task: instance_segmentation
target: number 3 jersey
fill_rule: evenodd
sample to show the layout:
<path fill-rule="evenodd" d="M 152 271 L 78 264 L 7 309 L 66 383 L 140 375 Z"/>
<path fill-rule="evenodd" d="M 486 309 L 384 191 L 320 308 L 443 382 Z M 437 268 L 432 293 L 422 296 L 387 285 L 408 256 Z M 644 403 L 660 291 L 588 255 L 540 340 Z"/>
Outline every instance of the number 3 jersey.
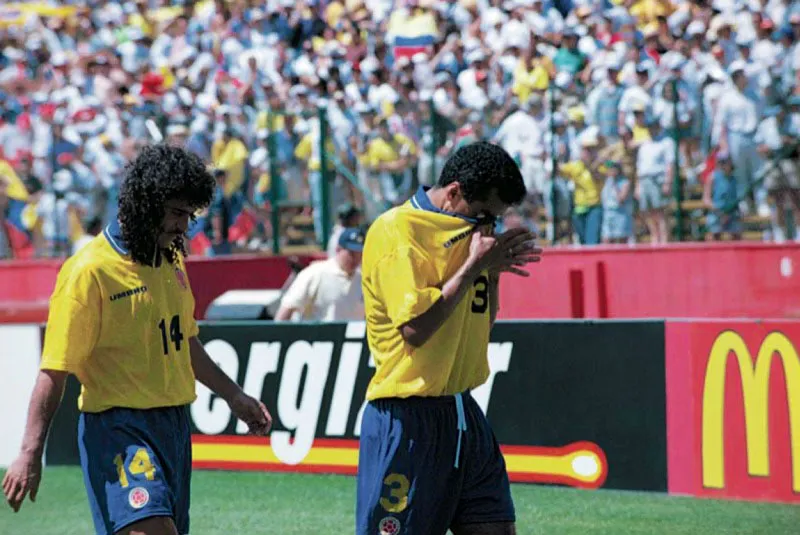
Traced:
<path fill-rule="evenodd" d="M 190 404 L 195 398 L 195 380 L 190 358 L 189 339 L 197 335 L 198 328 L 193 316 L 194 302 L 182 257 L 173 264 L 163 261 L 156 267 L 142 266 L 131 259 L 117 224 L 112 224 L 65 262 L 61 269 L 51 298 L 40 369 L 65 371 L 74 374 L 82 385 L 78 406 L 83 412 L 98 412 L 114 407 L 145 409 Z"/>
<path fill-rule="evenodd" d="M 366 237 L 362 263 L 362 278 L 368 341 L 376 366 L 376 372 L 368 387 L 367 399 L 398 397 L 450 395 L 477 387 L 487 380 L 489 373 L 487 354 L 490 326 L 489 284 L 486 272 L 477 278 L 442 326 L 425 344 L 417 348 L 405 343 L 400 332 L 401 326 L 429 309 L 441 297 L 443 284 L 454 275 L 467 259 L 472 233 L 477 230 L 476 220 L 438 210 L 432 205 L 424 189 L 420 189 L 408 202 L 381 215 L 371 226 Z"/>

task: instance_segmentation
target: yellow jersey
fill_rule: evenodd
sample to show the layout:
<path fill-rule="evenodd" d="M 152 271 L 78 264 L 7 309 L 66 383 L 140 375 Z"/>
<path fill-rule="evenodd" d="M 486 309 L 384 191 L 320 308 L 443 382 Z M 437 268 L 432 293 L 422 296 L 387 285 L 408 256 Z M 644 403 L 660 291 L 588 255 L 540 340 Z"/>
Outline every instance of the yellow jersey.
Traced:
<path fill-rule="evenodd" d="M 195 380 L 189 352 L 189 339 L 199 334 L 194 316 L 194 302 L 182 256 L 173 264 L 164 261 L 156 267 L 139 265 L 130 258 L 117 223 L 113 223 L 63 264 L 57 279 L 56 286 L 51 298 L 40 369 L 65 371 L 75 375 L 82 385 L 77 407 L 84 412 L 99 412 L 114 407 L 145 409 L 190 404 L 195 398 Z"/>
<path fill-rule="evenodd" d="M 592 173 L 583 161 L 577 160 L 559 165 L 559 173 L 575 184 L 574 197 L 575 210 L 579 213 L 583 213 L 592 207 L 600 204 L 600 195 L 601 187 L 594 178 Z"/>
<path fill-rule="evenodd" d="M 403 156 L 408 155 L 412 156 L 416 155 L 416 147 L 413 141 L 403 134 L 394 134 L 391 140 L 387 141 L 380 137 L 373 139 L 368 145 L 366 152 L 362 158 L 362 163 L 371 168 L 377 168 L 380 164 L 387 163 L 392 163 L 398 160 Z"/>
<path fill-rule="evenodd" d="M 319 148 L 320 143 L 318 134 L 312 132 L 304 136 L 295 148 L 294 157 L 307 163 L 309 171 L 320 171 L 321 167 L 319 152 Z M 328 155 L 327 164 L 329 170 L 334 170 L 335 166 L 333 162 L 333 157 L 336 153 L 336 149 L 333 141 L 329 135 L 326 141 L 326 151 Z"/>
<path fill-rule="evenodd" d="M 490 314 L 488 273 L 482 273 L 450 316 L 425 344 L 416 348 L 404 342 L 399 327 L 428 310 L 441 296 L 441 286 L 455 274 L 467 259 L 472 233 L 478 229 L 478 220 L 441 211 L 434 207 L 427 195 L 426 188 L 420 188 L 408 202 L 384 213 L 371 225 L 366 237 L 362 262 L 362 279 L 368 343 L 377 369 L 367 389 L 367 399 L 418 396 L 435 396 L 452 395 L 482 385 L 489 376 L 487 355 L 490 327 Z"/>

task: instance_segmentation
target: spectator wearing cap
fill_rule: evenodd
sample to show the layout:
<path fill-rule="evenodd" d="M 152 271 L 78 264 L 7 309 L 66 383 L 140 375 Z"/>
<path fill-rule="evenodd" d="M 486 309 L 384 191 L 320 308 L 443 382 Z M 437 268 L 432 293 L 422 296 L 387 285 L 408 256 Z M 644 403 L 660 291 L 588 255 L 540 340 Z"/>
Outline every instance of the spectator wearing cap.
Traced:
<path fill-rule="evenodd" d="M 670 137 L 660 137 L 660 124 L 655 120 L 650 126 L 650 137 L 639 143 L 637 147 L 635 195 L 639 205 L 639 210 L 648 228 L 652 244 L 660 244 L 667 243 L 668 237 L 666 218 L 666 209 L 672 189 L 673 178 L 672 167 L 674 160 L 674 142 Z"/>
<path fill-rule="evenodd" d="M 797 146 L 800 141 L 800 96 L 793 96 L 785 106 L 776 106 L 766 111 L 766 117 L 760 124 L 755 138 L 759 152 L 763 158 L 763 164 L 760 173 L 765 173 L 765 187 L 775 203 L 775 222 L 773 233 L 777 242 L 785 241 L 784 229 L 788 228 L 786 208 L 788 202 L 792 205 L 794 218 L 800 213 L 800 169 L 797 164 L 800 157 Z"/>
<path fill-rule="evenodd" d="M 654 100 L 652 111 L 653 117 L 659 122 L 663 135 L 678 141 L 683 158 L 684 166 L 688 169 L 694 168 L 694 145 L 691 141 L 692 137 L 692 128 L 695 110 L 693 101 L 686 92 L 678 89 L 676 94 L 675 85 L 669 80 L 661 86 L 661 90 Z"/>
<path fill-rule="evenodd" d="M 328 257 L 335 256 L 341 234 L 348 228 L 353 228 L 360 227 L 363 223 L 363 214 L 361 210 L 351 203 L 345 203 L 338 208 L 337 213 L 337 220 L 332 230 L 327 249 Z"/>
<path fill-rule="evenodd" d="M 597 173 L 593 173 L 588 163 L 595 162 L 600 142 L 596 134 L 584 135 L 581 141 L 581 149 L 580 158 L 558 166 L 558 174 L 572 182 L 574 186 L 573 199 L 573 226 L 581 245 L 592 245 L 599 244 L 601 239 L 602 209 L 600 198 L 600 193 L 602 186 L 602 178 Z"/>
<path fill-rule="evenodd" d="M 733 239 L 739 239 L 742 233 L 737 191 L 738 181 L 734 173 L 734 164 L 728 152 L 718 152 L 715 171 L 709 177 L 704 186 L 703 200 L 709 211 L 706 218 L 707 234 L 707 240 L 720 240 L 722 233 L 730 233 Z"/>
<path fill-rule="evenodd" d="M 648 110 L 652 103 L 651 90 L 653 86 L 653 82 L 650 78 L 650 71 L 648 63 L 640 62 L 635 67 L 635 82 L 625 88 L 619 103 L 619 112 L 624 115 L 622 119 L 624 126 L 630 129 L 634 124 L 634 117 L 633 115 L 634 107 L 640 107 L 644 110 Z"/>
<path fill-rule="evenodd" d="M 620 131 L 620 139 L 604 145 L 598 153 L 597 164 L 598 166 L 608 161 L 616 162 L 619 165 L 621 174 L 630 181 L 632 185 L 636 183 L 636 170 L 637 148 L 634 142 L 632 131 L 624 126 Z"/>
<path fill-rule="evenodd" d="M 603 243 L 615 243 L 620 244 L 627 243 L 633 234 L 633 201 L 632 180 L 621 173 L 621 166 L 618 161 L 607 160 L 600 167 L 600 171 L 605 174 L 605 180 L 601 194 L 601 201 L 603 209 L 602 228 L 601 236 Z"/>
<path fill-rule="evenodd" d="M 605 138 L 617 140 L 619 128 L 625 119 L 620 110 L 620 102 L 623 95 L 624 89 L 618 80 L 621 68 L 621 62 L 616 58 L 612 57 L 607 60 L 604 66 L 606 73 L 602 81 L 588 94 L 586 105 L 590 123 L 598 126 L 600 134 Z"/>
<path fill-rule="evenodd" d="M 188 128 L 182 124 L 172 124 L 167 127 L 166 132 L 167 136 L 166 139 L 167 143 L 182 147 L 185 146 L 189 132 Z"/>
<path fill-rule="evenodd" d="M 558 71 L 563 71 L 567 72 L 575 77 L 583 78 L 587 75 L 581 73 L 588 65 L 588 59 L 578 48 L 578 35 L 573 29 L 569 28 L 564 31 L 560 46 L 553 60 L 554 65 Z"/>
<path fill-rule="evenodd" d="M 79 214 L 86 208 L 84 199 L 72 190 L 74 184 L 72 174 L 69 170 L 63 169 L 54 173 L 51 189 L 41 195 L 35 209 L 35 221 L 31 228 L 39 226 L 43 242 L 44 254 L 52 256 L 59 256 L 70 251 L 73 238 L 77 238 L 76 231 L 81 230 L 76 224 L 80 219 Z"/>
<path fill-rule="evenodd" d="M 761 164 L 755 141 L 755 135 L 761 119 L 762 100 L 749 85 L 743 63 L 736 61 L 731 64 L 729 70 L 733 84 L 719 98 L 712 135 L 712 144 L 730 155 L 733 161 L 733 168 L 738 180 L 738 191 L 743 192 L 750 192 L 757 187 L 755 183 L 756 174 Z M 756 203 L 760 203 L 759 211 L 764 211 L 764 203 L 766 199 L 766 192 L 759 186 L 756 195 L 747 199 L 751 212 L 755 209 Z"/>
<path fill-rule="evenodd" d="M 529 193 L 534 194 L 541 191 L 541 184 L 537 189 L 536 177 L 533 171 L 541 163 L 543 134 L 540 123 L 530 112 L 530 103 L 514 102 L 511 107 L 511 112 L 502 122 L 493 137 L 493 141 L 503 147 L 517 162 L 520 167 Z"/>
<path fill-rule="evenodd" d="M 280 306 L 275 316 L 275 321 L 364 321 L 364 311 L 360 267 L 365 235 L 363 228 L 347 228 L 340 235 L 335 255 L 326 259 L 313 262 L 298 274 L 282 298 Z"/>
<path fill-rule="evenodd" d="M 549 87 L 550 81 L 556 77 L 556 68 L 551 59 L 540 52 L 535 36 L 531 34 L 529 46 L 521 54 L 513 73 L 513 81 L 512 92 L 523 102 L 527 101 L 530 94 L 535 91 L 544 91 Z"/>

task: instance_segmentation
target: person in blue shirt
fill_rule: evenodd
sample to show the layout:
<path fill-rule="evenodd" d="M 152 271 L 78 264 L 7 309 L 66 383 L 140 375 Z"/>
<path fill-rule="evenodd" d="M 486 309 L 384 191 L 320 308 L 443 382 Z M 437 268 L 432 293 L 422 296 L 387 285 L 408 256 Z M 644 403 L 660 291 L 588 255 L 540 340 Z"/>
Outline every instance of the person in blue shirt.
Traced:
<path fill-rule="evenodd" d="M 717 155 L 716 169 L 709 177 L 705 184 L 703 199 L 709 210 L 706 220 L 707 231 L 706 240 L 719 240 L 724 232 L 730 234 L 732 239 L 737 240 L 741 237 L 742 227 L 738 205 L 739 201 L 737 189 L 737 182 L 734 172 L 734 165 L 728 152 L 722 152 Z"/>

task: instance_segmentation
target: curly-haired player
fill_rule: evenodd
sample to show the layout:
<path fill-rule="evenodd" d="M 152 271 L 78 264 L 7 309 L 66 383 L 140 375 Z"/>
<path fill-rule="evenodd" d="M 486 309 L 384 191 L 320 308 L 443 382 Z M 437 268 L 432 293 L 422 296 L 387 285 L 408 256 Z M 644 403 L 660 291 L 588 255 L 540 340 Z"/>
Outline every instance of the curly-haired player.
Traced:
<path fill-rule="evenodd" d="M 378 533 L 403 533 L 443 535 L 450 529 L 455 535 L 514 535 L 515 515 L 505 464 L 491 428 L 470 391 L 484 383 L 489 375 L 487 352 L 490 330 L 498 310 L 498 278 L 503 271 L 525 276 L 522 266 L 540 259 L 541 250 L 533 247 L 533 235 L 517 228 L 494 237 L 494 221 L 512 205 L 522 202 L 526 193 L 520 171 L 511 157 L 498 146 L 481 141 L 459 149 L 444 167 L 436 187 L 422 188 L 405 204 L 381 215 L 369 228 L 363 252 L 362 275 L 368 341 L 377 369 L 368 387 L 361 428 L 357 491 L 356 534 L 363 535 Z"/>
<path fill-rule="evenodd" d="M 193 213 L 211 201 L 215 182 L 197 157 L 183 149 L 166 145 L 147 146 L 127 168 L 120 195 L 118 220 L 108 225 L 103 232 L 63 264 L 52 296 L 40 370 L 32 396 L 21 453 L 3 478 L 3 491 L 11 507 L 17 512 L 28 493 L 34 501 L 41 477 L 42 455 L 49 426 L 62 397 L 67 374 L 75 374 L 82 386 L 78 404 L 80 413 L 78 442 L 85 484 L 97 534 L 179 535 L 188 533 L 191 465 L 189 405 L 195 398 L 195 378 L 228 402 L 234 415 L 248 423 L 252 434 L 267 434 L 272 420 L 263 403 L 247 395 L 214 364 L 197 338 L 198 328 L 194 318 L 194 302 L 184 264 L 183 237 Z"/>

